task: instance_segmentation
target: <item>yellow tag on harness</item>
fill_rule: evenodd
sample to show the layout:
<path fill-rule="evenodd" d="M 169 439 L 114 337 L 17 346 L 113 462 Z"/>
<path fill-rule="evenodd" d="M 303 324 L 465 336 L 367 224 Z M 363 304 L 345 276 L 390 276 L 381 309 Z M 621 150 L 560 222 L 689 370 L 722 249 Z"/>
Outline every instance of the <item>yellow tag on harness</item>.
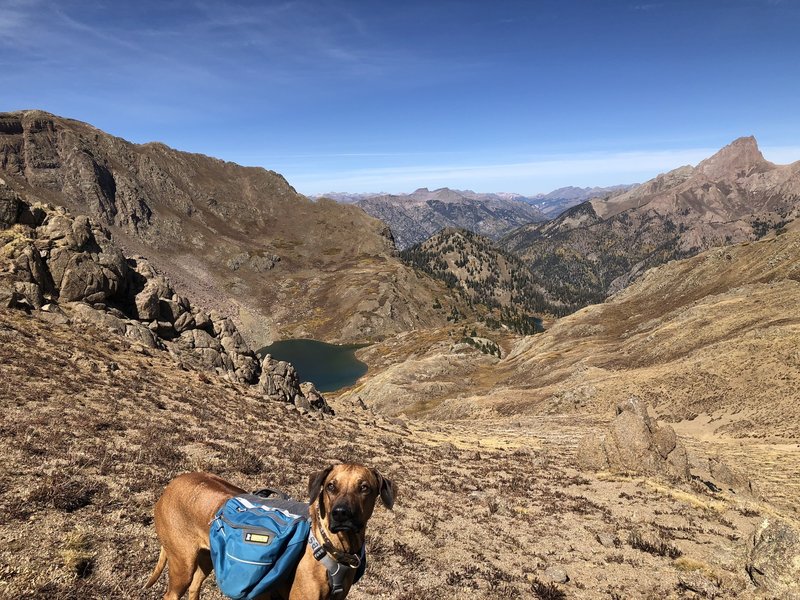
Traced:
<path fill-rule="evenodd" d="M 267 544 L 269 543 L 271 539 L 270 536 L 261 534 L 251 533 L 247 533 L 245 536 L 245 541 L 256 543 Z"/>

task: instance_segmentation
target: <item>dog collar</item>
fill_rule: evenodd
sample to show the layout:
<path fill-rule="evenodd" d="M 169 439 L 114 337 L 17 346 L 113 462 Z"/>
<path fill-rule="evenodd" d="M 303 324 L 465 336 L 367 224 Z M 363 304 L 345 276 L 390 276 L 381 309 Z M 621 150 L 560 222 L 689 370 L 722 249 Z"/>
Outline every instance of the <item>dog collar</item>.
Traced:
<path fill-rule="evenodd" d="M 340 563 L 357 569 L 360 565 L 361 561 L 361 555 L 363 555 L 363 547 L 360 555 L 336 550 L 332 542 L 326 533 L 324 528 L 321 526 L 319 530 L 322 537 L 323 542 L 320 547 L 323 551 L 324 550 Z M 317 512 L 320 524 L 322 521 L 322 515 L 318 505 Z"/>
<path fill-rule="evenodd" d="M 330 596 L 334 600 L 344 599 L 346 591 L 344 585 L 346 576 L 352 571 L 356 571 L 361 565 L 364 559 L 365 551 L 365 547 L 363 547 L 360 555 L 346 553 L 335 553 L 340 556 L 343 554 L 349 558 L 353 557 L 354 561 L 342 562 L 333 556 L 331 551 L 325 548 L 314 535 L 310 530 L 308 541 L 311 547 L 314 558 L 321 563 L 325 567 L 328 574 L 328 579 L 331 592 Z M 355 561 L 355 565 L 350 563 Z"/>

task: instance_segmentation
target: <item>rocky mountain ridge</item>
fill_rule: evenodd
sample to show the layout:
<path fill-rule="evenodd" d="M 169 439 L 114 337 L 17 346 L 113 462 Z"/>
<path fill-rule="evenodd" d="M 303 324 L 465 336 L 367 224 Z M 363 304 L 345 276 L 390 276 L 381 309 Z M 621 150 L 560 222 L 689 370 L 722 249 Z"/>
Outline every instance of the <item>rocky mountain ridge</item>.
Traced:
<path fill-rule="evenodd" d="M 754 138 L 741 138 L 694 167 L 681 167 L 616 196 L 588 201 L 570 209 L 553 221 L 525 226 L 505 236 L 500 243 L 503 248 L 520 256 L 533 271 L 548 273 L 548 291 L 563 302 L 582 305 L 600 302 L 649 268 L 674 259 L 692 256 L 711 247 L 759 239 L 769 234 L 782 231 L 797 218 L 800 207 L 800 162 L 784 166 L 774 165 L 763 159 Z"/>
<path fill-rule="evenodd" d="M 544 215 L 537 209 L 519 199 L 506 197 L 496 194 L 487 194 L 443 188 L 432 190 L 421 188 L 409 194 L 391 195 L 354 195 L 350 197 L 340 195 L 372 216 L 382 220 L 389 225 L 398 248 L 404 249 L 421 242 L 442 229 L 448 227 L 466 229 L 490 237 L 496 238 L 512 229 L 531 222 L 545 220 Z"/>
<path fill-rule="evenodd" d="M 112 231 L 117 244 L 129 255 L 143 255 L 183 293 L 208 306 L 217 306 L 238 323 L 240 330 L 253 346 L 286 337 L 313 337 L 329 341 L 362 341 L 415 327 L 444 323 L 444 313 L 430 309 L 434 296 L 446 303 L 447 291 L 427 278 L 421 278 L 395 258 L 396 250 L 386 226 L 355 207 L 324 200 L 314 202 L 296 193 L 280 174 L 260 168 L 251 168 L 196 154 L 180 152 L 159 143 L 136 145 L 105 133 L 89 125 L 38 111 L 0 113 L 0 174 L 8 186 L 31 204 L 39 202 L 65 207 L 77 215 L 87 215 Z"/>

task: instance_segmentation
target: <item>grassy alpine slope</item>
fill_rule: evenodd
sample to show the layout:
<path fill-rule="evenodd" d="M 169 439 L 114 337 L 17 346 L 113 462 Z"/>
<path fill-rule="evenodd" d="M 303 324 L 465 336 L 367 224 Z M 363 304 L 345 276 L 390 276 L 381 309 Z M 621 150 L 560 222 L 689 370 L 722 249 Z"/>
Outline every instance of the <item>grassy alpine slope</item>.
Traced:
<path fill-rule="evenodd" d="M 82 329 L 46 321 L 41 314 L 0 310 L 0 409 L 4 414 L 0 447 L 4 459 L 0 479 L 0 598 L 159 598 L 163 587 L 140 591 L 156 559 L 158 547 L 152 526 L 152 506 L 166 482 L 181 471 L 200 469 L 213 471 L 249 489 L 273 484 L 303 498 L 307 474 L 333 461 L 359 461 L 377 467 L 395 480 L 400 491 L 394 513 L 378 509 L 369 529 L 370 569 L 350 598 L 602 598 L 757 597 L 745 571 L 751 535 L 764 519 L 786 511 L 765 502 L 688 483 L 675 486 L 653 478 L 582 473 L 573 466 L 577 439 L 602 425 L 601 419 L 576 415 L 444 423 L 388 420 L 365 409 L 334 401 L 338 416 L 320 420 L 257 397 L 252 388 L 181 367 L 167 353 L 131 346 L 129 341 L 88 325 Z M 205 598 L 221 598 L 213 585 L 207 585 Z M 564 575 L 570 580 L 563 584 L 550 584 Z"/>

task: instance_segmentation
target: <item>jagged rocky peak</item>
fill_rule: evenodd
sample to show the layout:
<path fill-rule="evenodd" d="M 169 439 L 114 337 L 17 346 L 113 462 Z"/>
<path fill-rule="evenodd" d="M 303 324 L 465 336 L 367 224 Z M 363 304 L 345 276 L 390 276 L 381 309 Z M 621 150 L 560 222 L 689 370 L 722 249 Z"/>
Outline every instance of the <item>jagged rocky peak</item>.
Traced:
<path fill-rule="evenodd" d="M 710 178 L 716 180 L 745 175 L 752 173 L 755 169 L 767 163 L 758 147 L 755 137 L 750 136 L 738 138 L 712 156 L 698 164 L 697 171 L 701 172 Z"/>

